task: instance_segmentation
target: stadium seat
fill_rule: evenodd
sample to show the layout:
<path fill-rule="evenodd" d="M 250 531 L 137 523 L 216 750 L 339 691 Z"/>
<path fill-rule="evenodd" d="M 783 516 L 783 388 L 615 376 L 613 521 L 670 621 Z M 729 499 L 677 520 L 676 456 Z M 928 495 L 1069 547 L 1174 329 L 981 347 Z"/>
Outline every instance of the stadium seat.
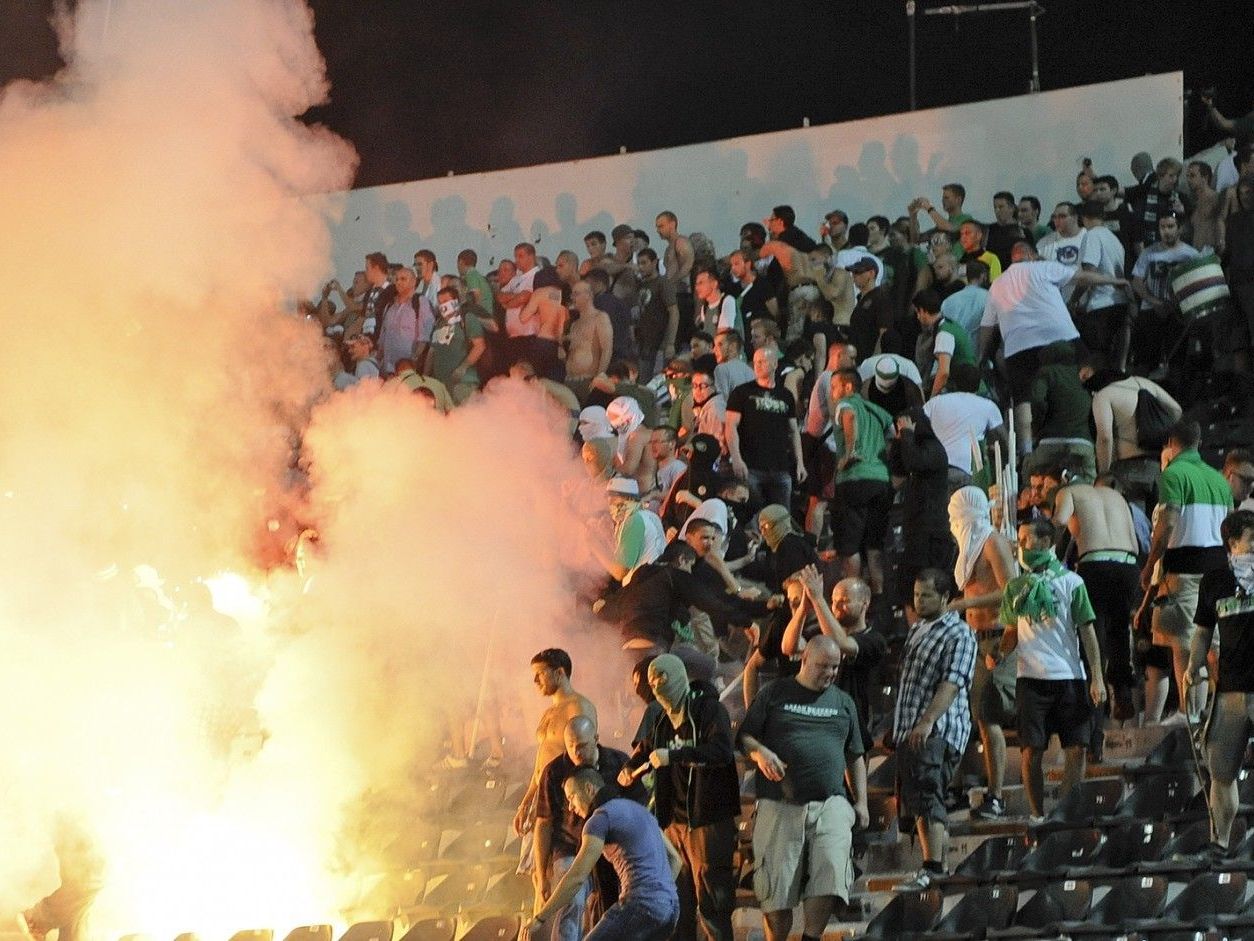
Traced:
<path fill-rule="evenodd" d="M 1197 856 L 1210 842 L 1210 823 L 1208 818 L 1191 821 L 1177 829 L 1175 835 L 1162 849 L 1159 860 L 1150 860 L 1137 865 L 1137 871 L 1168 874 L 1207 868 L 1198 864 Z M 1248 860 L 1242 853 L 1245 846 L 1246 822 L 1239 816 L 1234 819 L 1231 837 L 1231 846 L 1235 847 L 1234 858 Z"/>
<path fill-rule="evenodd" d="M 1061 877 L 1091 864 L 1104 844 L 1105 838 L 1103 832 L 1095 828 L 1058 830 L 1044 835 L 1036 846 L 1020 862 L 1016 870 L 1006 875 L 1002 881 L 1019 882 L 1036 882 L 1053 877 Z"/>
<path fill-rule="evenodd" d="M 250 929 L 238 931 L 231 936 L 230 941 L 273 941 L 274 935 L 273 929 Z M 175 941 L 179 941 L 176 937 Z"/>
<path fill-rule="evenodd" d="M 464 866 L 446 874 L 434 874 L 428 879 L 422 898 L 422 906 L 443 911 L 457 911 L 475 904 L 481 899 L 485 890 L 489 872 L 485 866 Z"/>
<path fill-rule="evenodd" d="M 943 897 L 939 889 L 929 889 L 921 892 L 909 892 L 897 894 L 867 926 L 866 932 L 860 937 L 868 939 L 897 939 L 926 933 L 936 921 L 942 909 Z"/>
<path fill-rule="evenodd" d="M 868 794 L 867 800 L 869 816 L 869 825 L 865 831 L 866 843 L 896 842 L 899 836 L 898 823 L 898 803 L 895 795 L 879 793 Z"/>
<path fill-rule="evenodd" d="M 1018 898 L 1018 889 L 1010 885 L 987 885 L 968 890 L 951 911 L 940 920 L 926 935 L 932 941 L 942 941 L 946 939 L 983 938 L 989 930 L 1005 929 L 1010 923 L 1016 911 Z"/>
<path fill-rule="evenodd" d="M 461 937 L 460 941 L 515 941 L 519 936 L 521 929 L 521 918 L 517 916 L 492 916 L 478 921 Z"/>
<path fill-rule="evenodd" d="M 489 820 L 460 829 L 446 829 L 440 835 L 439 855 L 440 859 L 476 862 L 502 854 L 505 846 L 507 827 L 498 821 Z"/>
<path fill-rule="evenodd" d="M 1186 811 L 1193 796 L 1198 790 L 1197 778 L 1192 771 L 1187 769 L 1160 773 L 1140 778 L 1134 784 L 1131 791 L 1116 809 L 1115 816 L 1122 818 L 1136 818 L 1148 820 L 1159 820 L 1180 815 Z"/>
<path fill-rule="evenodd" d="M 1144 875 L 1115 881 L 1105 896 L 1092 907 L 1086 921 L 1060 923 L 1057 927 L 1065 935 L 1075 936 L 1111 933 L 1110 929 L 1126 927 L 1131 924 L 1142 923 L 1157 918 L 1163 907 L 1167 889 L 1167 882 L 1163 877 Z"/>
<path fill-rule="evenodd" d="M 1078 922 L 1085 919 L 1089 911 L 1092 893 L 1091 884 L 1085 880 L 1065 880 L 1043 884 L 1015 914 L 1010 926 L 1003 930 L 989 930 L 988 938 L 1032 938 L 1041 936 L 1047 927 L 1064 922 Z"/>
<path fill-rule="evenodd" d="M 1170 730 L 1150 752 L 1140 764 L 1125 768 L 1123 772 L 1125 777 L 1136 779 L 1147 776 L 1153 776 L 1164 772 L 1188 770 L 1193 767 L 1193 755 L 1186 728 L 1181 727 Z"/>
<path fill-rule="evenodd" d="M 454 941 L 457 929 L 457 923 L 455 919 L 449 918 L 434 918 L 419 921 L 412 925 L 399 941 Z"/>
<path fill-rule="evenodd" d="M 486 880 L 483 904 L 500 912 L 521 912 L 529 910 L 534 902 L 534 887 L 530 876 L 517 873 L 512 863 L 507 870 L 493 872 Z"/>
<path fill-rule="evenodd" d="M 1118 825 L 1104 829 L 1106 840 L 1086 874 L 1089 878 L 1097 878 L 1104 875 L 1120 875 L 1143 863 L 1161 860 L 1163 849 L 1173 836 L 1172 826 L 1162 821 L 1122 820 Z"/>
<path fill-rule="evenodd" d="M 399 841 L 404 848 L 401 861 L 409 868 L 416 868 L 437 859 L 440 841 L 441 828 L 438 824 L 421 821 L 415 821 Z"/>
<path fill-rule="evenodd" d="M 340 938 L 339 941 L 392 941 L 394 925 L 391 921 L 368 921 L 352 924 Z"/>
<path fill-rule="evenodd" d="M 1235 915 L 1241 908 L 1247 885 L 1247 875 L 1242 872 L 1206 872 L 1192 879 L 1163 912 L 1159 922 L 1181 927 L 1214 926 L 1219 916 Z"/>
<path fill-rule="evenodd" d="M 895 772 L 896 758 L 895 753 L 890 753 L 868 776 L 867 785 L 868 793 L 875 792 L 893 794 L 896 790 L 896 779 Z"/>
<path fill-rule="evenodd" d="M 1016 871 L 1029 849 L 1028 841 L 1022 834 L 995 835 L 985 840 L 957 865 L 951 877 L 947 880 L 947 884 L 976 884 L 993 880 L 1000 875 Z"/>
<path fill-rule="evenodd" d="M 332 941 L 333 930 L 331 925 L 322 924 L 297 927 L 287 934 L 284 941 Z"/>
<path fill-rule="evenodd" d="M 1035 829 L 1039 832 L 1076 827 L 1092 827 L 1099 819 L 1112 817 L 1123 796 L 1124 781 L 1117 777 L 1089 778 L 1080 782 L 1046 815 L 1045 822 Z"/>

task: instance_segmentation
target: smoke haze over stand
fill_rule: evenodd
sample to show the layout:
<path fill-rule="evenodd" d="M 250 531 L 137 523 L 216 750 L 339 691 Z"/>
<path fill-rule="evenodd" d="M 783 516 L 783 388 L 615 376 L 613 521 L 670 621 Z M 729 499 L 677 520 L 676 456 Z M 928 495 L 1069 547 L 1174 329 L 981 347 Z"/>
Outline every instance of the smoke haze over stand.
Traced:
<path fill-rule="evenodd" d="M 238 928 L 332 920 L 348 886 L 328 870 L 344 803 L 366 788 L 396 786 L 417 756 L 438 744 L 435 703 L 478 685 L 488 630 L 498 609 L 494 671 L 525 687 L 529 655 L 558 641 L 570 614 L 564 546 L 577 544 L 582 523 L 565 515 L 558 485 L 579 466 L 561 464 L 565 437 L 526 390 L 503 391 L 443 421 L 413 398 L 366 388 L 321 406 L 306 437 L 315 481 L 308 508 L 324 537 L 307 595 L 289 573 L 269 578 L 272 617 L 235 629 L 189 598 L 191 580 L 231 569 L 261 587 L 251 550 L 287 478 L 291 440 L 329 384 L 317 330 L 275 309 L 329 275 L 327 221 L 335 200 L 311 195 L 347 186 L 356 160 L 349 144 L 292 120 L 327 94 L 307 8 L 294 0 L 82 1 L 58 23 L 67 67 L 49 84 L 15 83 L 0 94 L 0 212 L 12 229 L 0 246 L 0 276 L 9 291 L 0 398 L 0 676 L 2 728 L 0 908 L 14 913 L 57 886 L 51 842 L 57 819 L 73 819 L 90 833 L 107 866 L 96 926 L 101 934 L 197 932 L 225 936 Z M 249 730 L 252 753 L 221 732 Z M 134 587 L 141 565 L 151 588 Z"/>

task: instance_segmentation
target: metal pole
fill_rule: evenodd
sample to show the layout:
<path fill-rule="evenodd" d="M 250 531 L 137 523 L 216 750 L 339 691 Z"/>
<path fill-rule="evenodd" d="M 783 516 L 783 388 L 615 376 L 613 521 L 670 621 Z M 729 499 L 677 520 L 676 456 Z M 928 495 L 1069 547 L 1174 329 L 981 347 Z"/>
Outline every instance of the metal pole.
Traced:
<path fill-rule="evenodd" d="M 906 13 L 908 20 L 908 56 L 909 62 L 908 66 L 909 84 L 909 111 L 916 111 L 916 56 L 915 33 L 915 11 L 916 7 L 915 0 L 906 0 Z"/>
<path fill-rule="evenodd" d="M 1031 53 L 1031 77 L 1029 93 L 1040 93 L 1039 57 L 1037 29 L 1037 19 L 1040 8 L 1038 4 L 1034 2 L 1029 8 Z"/>

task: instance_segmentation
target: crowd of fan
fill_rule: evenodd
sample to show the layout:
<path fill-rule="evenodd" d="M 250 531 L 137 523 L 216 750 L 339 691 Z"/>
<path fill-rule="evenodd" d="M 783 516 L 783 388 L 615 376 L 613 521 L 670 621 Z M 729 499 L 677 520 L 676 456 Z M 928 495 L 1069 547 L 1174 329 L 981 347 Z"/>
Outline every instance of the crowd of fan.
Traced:
<path fill-rule="evenodd" d="M 817 937 L 851 884 L 851 832 L 867 823 L 865 755 L 875 746 L 895 747 L 902 816 L 915 818 L 925 868 L 901 887 L 925 888 L 940 875 L 958 761 L 976 739 L 982 744 L 986 791 L 977 816 L 1002 818 L 1007 728 L 1017 732 L 1031 817 L 1046 813 L 1041 755 L 1055 734 L 1067 757 L 1062 792 L 1078 781 L 1108 722 L 1182 722 L 1209 686 L 1214 707 L 1210 755 L 1216 826 L 1211 858 L 1226 853 L 1248 716 L 1254 713 L 1254 453 L 1233 449 L 1220 472 L 1200 458 L 1201 429 L 1183 416 L 1197 369 L 1248 373 L 1254 328 L 1254 145 L 1241 141 L 1219 167 L 1137 155 L 1129 186 L 1087 165 L 1045 222 L 1037 197 L 996 193 L 989 224 L 968 214 L 962 185 L 945 185 L 939 207 L 918 196 L 895 221 L 879 214 L 854 225 L 840 209 L 826 213 L 816 242 L 787 205 L 741 227 L 738 248 L 722 257 L 702 234 L 682 235 L 675 212 L 656 215 L 656 237 L 626 224 L 586 235 L 586 258 L 564 250 L 550 264 L 527 242 L 485 274 L 474 251 L 462 250 L 450 275 L 425 248 L 408 268 L 373 252 L 347 291 L 333 280 L 305 312 L 323 326 L 337 388 L 375 379 L 405 385 L 448 412 L 501 376 L 537 384 L 569 416 L 573 440 L 606 502 L 585 508 L 604 528 L 591 547 L 608 580 L 592 608 L 640 658 L 636 680 L 649 706 L 630 757 L 596 744 L 595 707 L 571 689 L 569 656 L 546 650 L 533 662 L 538 687 L 551 698 L 534 777 L 514 825 L 534 835 L 537 920 L 532 931 L 579 938 L 588 876 L 603 848 L 629 883 L 640 822 L 621 808 L 584 831 L 583 815 L 624 796 L 643 799 L 639 778 L 652 776 L 654 815 L 682 864 L 677 903 L 653 881 L 625 894 L 597 937 L 656 921 L 658 936 L 732 938 L 739 750 L 756 768 L 755 885 L 770 938 L 786 938 L 795 904 L 805 902 L 805 938 Z M 1180 279 L 1196 271 L 1232 298 L 1200 312 L 1180 306 Z M 875 714 L 873 688 L 897 687 L 891 714 Z M 904 637 L 900 669 L 884 676 L 888 650 Z M 1016 500 L 1002 492 L 1016 464 L 1025 483 Z"/>

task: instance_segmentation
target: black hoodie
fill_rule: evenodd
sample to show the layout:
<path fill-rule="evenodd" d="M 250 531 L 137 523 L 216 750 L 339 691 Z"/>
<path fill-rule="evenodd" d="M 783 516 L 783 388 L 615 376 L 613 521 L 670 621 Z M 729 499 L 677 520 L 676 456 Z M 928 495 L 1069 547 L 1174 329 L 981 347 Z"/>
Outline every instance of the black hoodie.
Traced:
<path fill-rule="evenodd" d="M 730 718 L 714 687 L 702 681 L 695 681 L 690 685 L 682 728 L 675 730 L 665 712 L 660 712 L 651 727 L 637 743 L 628 767 L 638 768 L 656 748 L 670 749 L 669 764 L 655 774 L 654 813 L 663 829 L 674 822 L 697 827 L 735 818 L 740 813 L 740 793 Z"/>
<path fill-rule="evenodd" d="M 920 535 L 935 535 L 949 532 L 948 507 L 948 459 L 944 447 L 935 434 L 929 421 L 919 408 L 909 413 L 914 421 L 914 430 L 905 429 L 889 443 L 888 461 L 892 474 L 905 477 L 902 493 L 902 512 L 903 534 L 908 541 Z"/>

